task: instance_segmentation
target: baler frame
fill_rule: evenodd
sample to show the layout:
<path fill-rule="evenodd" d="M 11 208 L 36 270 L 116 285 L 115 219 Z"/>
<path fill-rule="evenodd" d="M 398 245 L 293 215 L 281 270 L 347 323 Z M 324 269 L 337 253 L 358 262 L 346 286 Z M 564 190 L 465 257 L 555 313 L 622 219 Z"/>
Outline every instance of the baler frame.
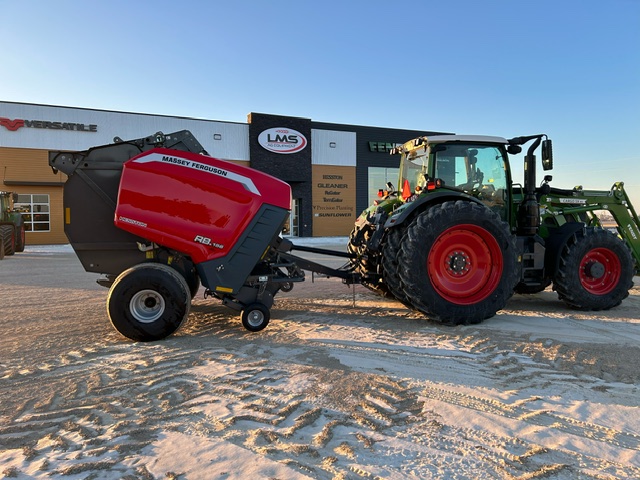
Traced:
<path fill-rule="evenodd" d="M 86 271 L 104 275 L 97 283 L 110 289 L 107 308 L 112 325 L 127 338 L 142 341 L 157 340 L 173 333 L 182 325 L 188 315 L 191 300 L 203 284 L 206 297 L 215 297 L 228 307 L 241 312 L 242 324 L 250 331 L 262 330 L 268 324 L 275 295 L 281 290 L 288 291 L 298 282 L 304 281 L 304 269 L 340 278 L 347 284 L 359 283 L 359 277 L 349 265 L 336 269 L 290 254 L 294 249 L 336 256 L 351 256 L 346 253 L 295 245 L 280 235 L 290 209 L 290 189 L 285 203 L 283 192 L 284 182 L 257 171 L 212 158 L 188 130 L 165 134 L 160 132 L 147 137 L 125 141 L 116 137 L 113 144 L 98 146 L 82 152 L 54 151 L 49 153 L 49 166 L 69 176 L 64 186 L 65 233 Z M 237 237 L 223 241 L 212 235 L 198 234 L 208 225 L 197 225 L 192 211 L 210 208 L 207 204 L 239 195 L 255 200 L 261 195 L 253 180 L 281 189 L 275 192 L 280 198 L 275 200 L 265 193 L 251 218 L 226 229 L 228 217 L 214 221 L 223 233 L 235 227 L 239 229 Z M 184 210 L 162 211 L 162 204 L 167 208 L 169 200 L 150 196 L 155 190 L 148 184 L 169 179 L 180 185 L 171 175 L 184 175 L 188 186 L 179 193 L 196 191 L 200 198 L 183 198 L 175 192 L 163 192 L 178 197 Z M 170 217 L 166 224 L 189 217 L 171 232 L 153 226 L 139 219 L 153 209 Z M 233 181 L 237 191 L 222 188 L 220 183 Z M 186 233 L 180 229 L 194 227 L 197 235 Z M 203 180 L 202 170 L 207 170 L 212 174 Z M 153 198 L 151 205 L 142 206 L 149 198 Z M 211 198 L 207 197 L 207 188 L 211 188 Z M 165 170 L 164 177 L 156 173 Z M 188 176 L 201 175 L 196 180 Z"/>

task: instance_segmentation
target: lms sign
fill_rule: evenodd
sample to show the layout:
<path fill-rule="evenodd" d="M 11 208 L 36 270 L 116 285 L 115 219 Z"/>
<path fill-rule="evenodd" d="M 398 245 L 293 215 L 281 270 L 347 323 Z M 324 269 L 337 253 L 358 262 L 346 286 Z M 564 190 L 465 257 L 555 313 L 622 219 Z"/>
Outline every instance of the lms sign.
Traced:
<path fill-rule="evenodd" d="M 303 134 L 295 130 L 281 127 L 277 127 L 268 129 L 260 133 L 258 137 L 258 143 L 267 150 L 275 153 L 286 154 L 296 153 L 301 151 L 307 146 L 307 139 Z"/>

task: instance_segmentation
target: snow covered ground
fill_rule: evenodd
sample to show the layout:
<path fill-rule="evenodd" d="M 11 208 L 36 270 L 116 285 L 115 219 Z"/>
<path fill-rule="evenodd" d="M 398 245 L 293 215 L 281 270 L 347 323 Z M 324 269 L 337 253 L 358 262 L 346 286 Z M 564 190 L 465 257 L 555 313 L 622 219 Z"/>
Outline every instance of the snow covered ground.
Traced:
<path fill-rule="evenodd" d="M 514 296 L 504 311 L 477 326 L 442 327 L 392 301 L 380 298 L 361 287 L 349 288 L 336 279 L 315 278 L 277 296 L 270 325 L 260 333 L 245 332 L 236 314 L 213 300 L 195 299 L 187 327 L 164 341 L 142 344 L 123 339 L 109 324 L 105 310 L 107 290 L 95 284 L 96 275 L 85 273 L 69 246 L 33 247 L 0 263 L 0 478 L 137 479 L 289 479 L 432 478 L 571 479 L 640 478 L 640 281 L 620 307 L 606 312 L 580 312 L 568 309 L 550 290 L 531 296 Z M 345 239 L 303 242 L 343 250 Z"/>

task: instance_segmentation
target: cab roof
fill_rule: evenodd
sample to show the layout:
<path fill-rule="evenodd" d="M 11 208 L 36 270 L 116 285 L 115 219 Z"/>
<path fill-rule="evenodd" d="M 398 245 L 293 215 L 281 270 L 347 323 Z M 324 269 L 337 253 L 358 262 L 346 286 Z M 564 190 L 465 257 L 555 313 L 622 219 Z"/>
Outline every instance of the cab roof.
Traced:
<path fill-rule="evenodd" d="M 430 144 L 452 143 L 456 142 L 471 143 L 501 144 L 505 145 L 508 144 L 508 140 L 502 137 L 477 135 L 437 135 L 433 136 L 423 136 L 411 140 L 402 145 L 402 150 L 409 151 L 416 149 L 418 147 Z"/>

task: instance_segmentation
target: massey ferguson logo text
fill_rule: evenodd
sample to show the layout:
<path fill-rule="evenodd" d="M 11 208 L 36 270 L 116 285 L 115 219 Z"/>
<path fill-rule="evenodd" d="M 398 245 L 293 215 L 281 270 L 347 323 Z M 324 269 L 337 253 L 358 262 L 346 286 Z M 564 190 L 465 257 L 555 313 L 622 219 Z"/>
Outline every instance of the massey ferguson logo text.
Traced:
<path fill-rule="evenodd" d="M 0 125 L 11 131 L 16 131 L 22 127 L 33 128 L 59 130 L 77 131 L 86 132 L 97 132 L 97 125 L 93 124 L 89 124 L 61 122 L 55 122 L 39 120 L 28 120 L 18 119 L 12 120 L 4 117 L 0 117 Z"/>
<path fill-rule="evenodd" d="M 307 139 L 303 134 L 295 130 L 286 128 L 279 127 L 268 129 L 259 134 L 258 139 L 258 143 L 265 149 L 275 153 L 286 154 L 296 153 L 301 151 L 307 146 Z"/>

